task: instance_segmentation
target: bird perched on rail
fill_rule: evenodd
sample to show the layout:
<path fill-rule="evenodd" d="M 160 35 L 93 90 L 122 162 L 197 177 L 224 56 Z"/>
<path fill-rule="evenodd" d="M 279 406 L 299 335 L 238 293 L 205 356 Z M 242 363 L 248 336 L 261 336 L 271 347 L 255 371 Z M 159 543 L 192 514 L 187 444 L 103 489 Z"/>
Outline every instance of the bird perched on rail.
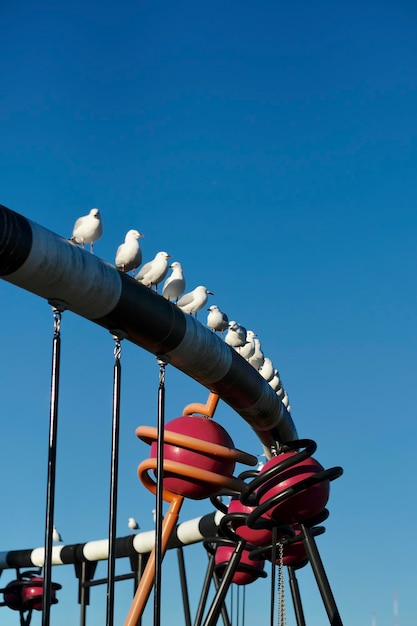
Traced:
<path fill-rule="evenodd" d="M 62 542 L 62 538 L 60 534 L 55 526 L 53 526 L 53 531 L 52 538 L 54 542 Z"/>
<path fill-rule="evenodd" d="M 274 376 L 274 372 L 275 372 L 273 364 L 271 359 L 267 357 L 265 357 L 263 362 L 258 371 L 259 371 L 260 375 L 268 382 L 271 381 Z"/>
<path fill-rule="evenodd" d="M 202 286 L 198 286 L 193 290 L 185 294 L 178 300 L 177 305 L 183 312 L 193 314 L 193 312 L 196 318 L 198 311 L 202 309 L 206 304 L 208 299 L 208 295 L 214 295 L 213 292 L 209 291 L 206 287 Z"/>
<path fill-rule="evenodd" d="M 135 269 L 141 265 L 142 261 L 142 253 L 138 239 L 145 237 L 144 235 L 135 229 L 131 229 L 126 234 L 124 242 L 117 249 L 115 260 L 115 266 L 123 272 L 128 272 Z"/>
<path fill-rule="evenodd" d="M 273 390 L 277 392 L 278 390 L 282 388 L 282 384 L 280 380 L 279 373 L 277 369 L 274 369 L 274 375 L 270 381 L 268 381 L 269 385 L 271 386 Z"/>
<path fill-rule="evenodd" d="M 223 333 L 228 327 L 228 316 L 220 310 L 220 308 L 216 305 L 212 305 L 207 309 L 209 312 L 207 318 L 207 326 L 214 332 L 219 332 Z"/>
<path fill-rule="evenodd" d="M 253 354 L 250 358 L 249 356 L 248 362 L 257 370 L 261 367 L 264 361 L 264 355 L 261 346 L 260 340 L 256 337 L 254 339 L 255 349 Z"/>
<path fill-rule="evenodd" d="M 164 280 L 168 272 L 169 266 L 168 259 L 172 257 L 166 251 L 161 251 L 156 254 L 153 260 L 146 263 L 138 272 L 135 278 L 141 283 L 148 287 L 152 288 L 154 285 L 157 292 L 158 290 L 158 284 Z"/>
<path fill-rule="evenodd" d="M 245 345 L 247 332 L 246 329 L 235 321 L 230 321 L 228 325 L 228 331 L 225 337 L 225 343 L 234 348 L 240 347 Z"/>
<path fill-rule="evenodd" d="M 72 235 L 70 239 L 73 243 L 80 244 L 83 249 L 85 244 L 90 244 L 90 252 L 93 253 L 94 242 L 102 236 L 102 224 L 100 212 L 98 208 L 94 208 L 90 210 L 89 214 L 78 218 L 74 225 Z"/>
<path fill-rule="evenodd" d="M 184 293 L 185 289 L 186 282 L 183 274 L 183 270 L 182 266 L 180 262 L 174 261 L 169 267 L 172 269 L 172 273 L 166 280 L 163 286 L 162 293 L 163 297 L 171 301 L 171 300 L 177 302 L 179 297 Z"/>
<path fill-rule="evenodd" d="M 254 354 L 255 350 L 255 346 L 254 339 L 257 335 L 251 330 L 247 330 L 246 335 L 246 341 L 244 345 L 236 347 L 236 351 L 245 359 L 247 360 Z"/>
<path fill-rule="evenodd" d="M 128 527 L 133 531 L 138 530 L 139 528 L 139 526 L 137 522 L 134 517 L 129 517 L 128 520 Z"/>

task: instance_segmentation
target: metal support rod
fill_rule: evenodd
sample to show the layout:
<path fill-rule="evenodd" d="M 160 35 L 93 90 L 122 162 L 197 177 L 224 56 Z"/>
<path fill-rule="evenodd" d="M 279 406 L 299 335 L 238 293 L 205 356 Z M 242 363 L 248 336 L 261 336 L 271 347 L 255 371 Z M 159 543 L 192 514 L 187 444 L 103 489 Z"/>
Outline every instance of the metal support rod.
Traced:
<path fill-rule="evenodd" d="M 300 529 L 302 534 L 304 546 L 314 574 L 329 620 L 331 626 L 343 626 L 326 573 L 312 533 L 311 534 L 310 528 L 301 523 L 300 524 Z"/>
<path fill-rule="evenodd" d="M 239 564 L 241 555 L 242 552 L 246 543 L 246 540 L 242 540 L 237 543 L 224 572 L 220 586 L 214 598 L 203 626 L 215 626 L 226 595 L 232 581 L 233 576 Z"/>
<path fill-rule="evenodd" d="M 59 387 L 60 363 L 61 337 L 60 336 L 61 314 L 63 307 L 57 307 L 53 306 L 54 324 L 54 331 L 52 347 L 52 365 L 50 399 L 49 437 L 48 458 L 47 481 L 45 528 L 44 580 L 43 586 L 42 607 L 42 626 L 49 626 L 50 622 L 50 617 L 52 582 L 52 551 L 54 516 L 56 469 L 56 462 L 57 440 Z"/>
<path fill-rule="evenodd" d="M 188 589 L 186 577 L 186 573 L 184 559 L 183 549 L 181 547 L 177 549 L 177 554 L 179 567 L 180 579 L 184 611 L 185 622 L 185 626 L 192 626 L 189 601 Z"/>
<path fill-rule="evenodd" d="M 276 571 L 277 549 L 277 529 L 275 526 L 272 530 L 272 537 L 271 560 L 271 578 L 270 593 L 271 597 L 270 604 L 270 626 L 274 626 L 275 606 L 276 577 Z"/>
<path fill-rule="evenodd" d="M 106 605 L 106 626 L 113 626 L 114 622 L 115 569 L 116 557 L 116 529 L 118 484 L 119 433 L 120 427 L 120 400 L 121 378 L 121 364 L 120 360 L 121 352 L 120 333 L 114 332 L 113 337 L 115 341 L 114 354 L 115 360 L 113 374 L 113 389 L 112 422 L 111 459 L 110 478 L 109 526 L 108 538 L 109 542 L 108 565 Z"/>
<path fill-rule="evenodd" d="M 159 371 L 158 404 L 158 417 L 157 430 L 158 434 L 157 445 L 157 475 L 156 498 L 156 517 L 155 521 L 156 525 L 155 542 L 155 568 L 154 591 L 154 626 L 160 626 L 161 612 L 162 552 L 161 542 L 162 536 L 163 506 L 163 473 L 164 451 L 165 406 L 165 371 L 166 363 L 163 359 L 158 357 Z"/>
<path fill-rule="evenodd" d="M 212 578 L 213 578 L 214 569 L 215 565 L 215 558 L 214 553 L 208 553 L 209 558 L 205 577 L 202 589 L 194 623 L 194 626 L 201 626 L 202 621 Z"/>
<path fill-rule="evenodd" d="M 222 604 L 221 613 L 224 626 L 231 626 L 230 620 L 228 614 L 226 604 L 224 601 Z M 213 573 L 213 578 L 214 584 L 216 591 L 218 590 L 220 586 L 220 582 L 218 577 L 215 571 Z"/>
<path fill-rule="evenodd" d="M 97 562 L 91 562 L 83 561 L 83 562 L 75 564 L 75 572 L 78 579 L 78 602 L 80 605 L 80 626 L 86 626 L 86 609 L 90 602 L 90 585 L 88 585 L 94 575 L 97 566 Z"/>
<path fill-rule="evenodd" d="M 306 626 L 299 587 L 294 568 L 292 566 L 288 566 L 289 582 L 293 603 L 297 626 Z"/>

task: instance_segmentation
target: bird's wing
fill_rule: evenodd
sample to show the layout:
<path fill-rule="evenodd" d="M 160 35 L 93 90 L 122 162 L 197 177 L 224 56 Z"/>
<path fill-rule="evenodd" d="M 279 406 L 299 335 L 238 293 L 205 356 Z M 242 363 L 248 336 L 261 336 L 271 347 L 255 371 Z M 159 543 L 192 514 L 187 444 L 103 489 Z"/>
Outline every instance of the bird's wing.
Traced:
<path fill-rule="evenodd" d="M 194 295 L 192 293 L 188 293 L 183 296 L 180 299 L 177 304 L 180 307 L 185 306 L 193 302 L 194 299 Z"/>
<path fill-rule="evenodd" d="M 151 269 L 152 265 L 152 262 L 147 262 L 146 264 L 142 266 L 141 270 L 139 272 L 136 277 L 137 280 L 139 280 L 145 276 L 147 272 Z"/>

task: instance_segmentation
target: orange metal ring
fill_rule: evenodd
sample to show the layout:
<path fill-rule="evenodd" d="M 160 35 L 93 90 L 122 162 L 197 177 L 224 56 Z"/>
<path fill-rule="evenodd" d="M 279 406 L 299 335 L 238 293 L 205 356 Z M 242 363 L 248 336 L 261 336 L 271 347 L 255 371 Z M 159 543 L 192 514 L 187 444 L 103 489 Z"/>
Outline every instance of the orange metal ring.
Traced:
<path fill-rule="evenodd" d="M 214 457 L 218 457 L 253 466 L 257 465 L 258 461 L 256 457 L 243 451 L 213 443 L 178 433 L 164 430 L 164 443 L 175 444 L 173 445 L 193 451 L 197 451 Z M 136 429 L 136 436 L 140 438 L 144 441 L 149 444 L 157 440 L 158 434 L 156 427 L 141 426 Z"/>
<path fill-rule="evenodd" d="M 170 472 L 182 477 L 193 478 L 204 483 L 218 486 L 220 490 L 224 489 L 231 492 L 239 494 L 245 492 L 249 486 L 243 481 L 234 477 L 230 477 L 218 474 L 193 466 L 170 460 L 164 460 L 163 468 L 165 472 Z M 156 484 L 149 475 L 148 470 L 155 470 L 157 466 L 157 458 L 150 458 L 143 461 L 138 468 L 138 475 L 143 484 L 154 494 L 156 493 Z M 163 499 L 170 502 L 179 495 L 166 490 L 163 490 Z"/>

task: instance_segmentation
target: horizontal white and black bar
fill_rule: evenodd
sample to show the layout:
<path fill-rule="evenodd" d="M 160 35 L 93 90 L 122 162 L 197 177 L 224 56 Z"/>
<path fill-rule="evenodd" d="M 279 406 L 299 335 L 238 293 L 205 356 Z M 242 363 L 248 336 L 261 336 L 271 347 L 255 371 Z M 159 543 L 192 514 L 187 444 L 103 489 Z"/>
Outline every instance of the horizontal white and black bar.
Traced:
<path fill-rule="evenodd" d="M 64 301 L 68 309 L 110 330 L 120 330 L 126 333 L 128 340 L 156 355 L 166 356 L 170 363 L 218 395 L 253 427 L 265 447 L 270 448 L 276 441 L 284 443 L 298 438 L 292 418 L 278 396 L 258 372 L 214 333 L 191 316 L 182 312 L 177 306 L 101 259 L 51 231 L 0 205 L 0 277 L 49 301 Z"/>
<path fill-rule="evenodd" d="M 220 521 L 224 514 L 218 511 L 178 524 L 169 542 L 168 549 L 177 548 L 201 542 L 205 538 L 216 535 Z M 68 545 L 57 545 L 52 548 L 52 565 L 60 565 L 107 560 L 108 556 L 108 539 Z M 33 567 L 42 567 L 44 563 L 44 546 L 32 549 L 14 550 L 6 552 L 0 552 L 0 570 Z M 149 554 L 153 548 L 155 541 L 155 532 L 153 530 L 121 537 L 116 539 L 116 558 L 128 557 L 138 554 Z"/>

